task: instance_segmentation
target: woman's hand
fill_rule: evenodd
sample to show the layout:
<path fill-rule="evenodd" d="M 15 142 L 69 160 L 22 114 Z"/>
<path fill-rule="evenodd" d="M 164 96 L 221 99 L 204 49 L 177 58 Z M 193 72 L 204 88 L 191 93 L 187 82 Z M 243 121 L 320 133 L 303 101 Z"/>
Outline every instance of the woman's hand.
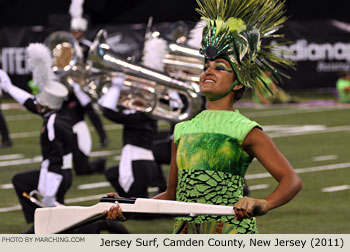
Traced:
<path fill-rule="evenodd" d="M 103 215 L 106 215 L 106 219 L 110 219 L 122 221 L 126 221 L 127 220 L 123 214 L 122 215 L 122 210 L 119 204 L 117 203 L 115 204 L 113 204 L 109 210 L 105 210 L 103 213 Z M 120 198 L 120 196 L 116 193 L 111 192 L 106 194 L 108 198 L 109 197 Z"/>
<path fill-rule="evenodd" d="M 109 219 L 122 221 L 126 221 L 126 219 L 122 213 L 122 210 L 119 204 L 113 204 L 108 211 L 106 209 L 103 213 L 103 215 L 106 215 L 106 219 Z"/>
<path fill-rule="evenodd" d="M 247 218 L 251 219 L 252 217 L 259 216 L 266 214 L 269 210 L 269 204 L 267 200 L 262 199 L 258 199 L 247 197 L 246 196 L 241 199 L 234 205 L 235 217 L 236 220 L 240 220 L 246 218 Z"/>

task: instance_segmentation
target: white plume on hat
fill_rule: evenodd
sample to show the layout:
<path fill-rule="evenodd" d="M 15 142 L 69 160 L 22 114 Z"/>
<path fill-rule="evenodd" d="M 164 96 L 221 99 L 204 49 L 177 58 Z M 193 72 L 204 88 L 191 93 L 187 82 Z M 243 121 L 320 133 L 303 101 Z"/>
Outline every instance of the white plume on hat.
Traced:
<path fill-rule="evenodd" d="M 32 43 L 27 47 L 28 63 L 29 67 L 32 72 L 33 81 L 39 88 L 39 90 L 41 90 L 43 86 L 50 82 L 54 78 L 54 74 L 52 70 L 52 60 L 50 52 L 48 48 L 44 45 L 40 43 Z"/>
<path fill-rule="evenodd" d="M 29 67 L 32 72 L 33 81 L 35 85 L 39 86 L 39 93 L 36 97 L 38 101 L 41 105 L 49 107 L 51 109 L 58 109 L 62 106 L 63 101 L 68 94 L 67 88 L 62 84 L 54 81 L 55 76 L 52 69 L 52 60 L 50 52 L 48 48 L 44 44 L 38 43 L 32 43 L 27 47 L 28 63 Z"/>
<path fill-rule="evenodd" d="M 88 28 L 87 27 L 88 24 L 86 19 L 82 17 L 83 15 L 83 8 L 84 0 L 72 0 L 71 3 L 69 10 L 69 12 L 71 16 L 71 29 L 74 30 L 79 30 L 84 31 Z"/>
<path fill-rule="evenodd" d="M 162 38 L 156 37 L 151 36 L 151 38 L 147 39 L 144 46 L 143 53 L 142 64 L 147 67 L 164 73 L 164 64 L 163 59 L 165 59 L 166 54 L 168 51 L 168 42 Z M 176 109 L 183 106 L 183 104 L 179 95 L 176 91 L 172 89 L 168 89 L 168 94 L 171 98 L 169 104 L 171 108 Z"/>
<path fill-rule="evenodd" d="M 166 52 L 167 54 L 167 41 L 161 38 L 157 37 L 150 37 L 152 38 L 146 40 L 144 46 L 142 61 L 142 64 L 147 67 L 151 68 L 155 70 L 163 72 L 164 70 L 164 65 L 163 60 L 165 57 Z"/>
<path fill-rule="evenodd" d="M 201 48 L 201 44 L 202 38 L 203 29 L 206 25 L 205 21 L 201 20 L 202 21 L 197 22 L 194 28 L 190 31 L 189 36 L 189 40 L 188 38 L 187 45 L 188 45 L 194 48 L 199 49 Z"/>

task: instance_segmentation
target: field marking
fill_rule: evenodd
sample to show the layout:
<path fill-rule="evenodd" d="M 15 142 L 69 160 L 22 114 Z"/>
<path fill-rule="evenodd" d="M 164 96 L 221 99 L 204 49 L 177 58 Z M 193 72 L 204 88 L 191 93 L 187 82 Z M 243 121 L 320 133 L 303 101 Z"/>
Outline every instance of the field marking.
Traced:
<path fill-rule="evenodd" d="M 91 189 L 102 188 L 111 186 L 111 184 L 107 181 L 103 181 L 105 182 L 100 182 L 85 184 L 78 185 L 77 189 L 82 190 Z"/>
<path fill-rule="evenodd" d="M 308 127 L 304 128 L 304 132 L 302 129 L 300 131 L 296 131 L 271 133 L 266 133 L 272 138 L 287 137 L 292 136 L 309 135 L 314 134 L 335 132 L 346 131 L 350 131 L 350 126 L 337 126 L 333 127 L 329 127 L 331 128 L 323 127 L 316 127 L 312 129 L 313 128 Z"/>
<path fill-rule="evenodd" d="M 13 115 L 9 115 L 5 116 L 6 121 L 11 121 L 28 120 L 34 120 L 32 119 L 42 120 L 40 116 L 39 115 L 35 115 L 30 113 L 28 114 Z"/>
<path fill-rule="evenodd" d="M 350 185 L 340 185 L 342 186 L 337 186 L 322 188 L 322 190 L 320 191 L 325 192 L 333 192 L 345 190 L 349 190 L 350 189 Z"/>
<path fill-rule="evenodd" d="M 100 199 L 105 196 L 107 195 L 105 194 L 100 194 L 98 195 L 93 195 L 84 197 L 80 197 L 68 199 L 65 200 L 65 203 L 75 203 L 87 201 Z"/>
<path fill-rule="evenodd" d="M 286 108 L 288 109 L 274 110 L 253 112 L 251 112 L 241 113 L 248 117 L 262 117 L 275 116 L 288 115 L 304 113 L 324 112 L 325 111 L 339 110 L 350 109 L 349 105 L 336 105 L 338 106 L 324 107 L 302 107 L 294 109 L 289 107 Z"/>
<path fill-rule="evenodd" d="M 30 137 L 36 137 L 40 135 L 40 132 L 38 131 L 31 131 L 29 132 L 25 132 L 11 133 L 10 136 L 11 139 L 23 138 Z M 104 129 L 107 131 L 116 130 L 121 130 L 122 128 L 122 126 L 115 124 L 117 125 L 104 125 Z M 89 128 L 90 132 L 94 131 L 95 130 L 92 126 L 90 127 Z"/>
<path fill-rule="evenodd" d="M 8 212 L 13 211 L 20 210 L 22 209 L 20 205 L 15 205 L 15 206 L 3 208 L 0 208 L 0 213 L 3 212 Z"/>
<path fill-rule="evenodd" d="M 248 186 L 248 189 L 252 191 L 254 190 L 258 190 L 265 189 L 269 187 L 269 184 L 257 184 L 259 185 Z"/>
<path fill-rule="evenodd" d="M 121 153 L 121 150 L 108 150 L 106 151 L 96 151 L 92 152 L 90 156 L 93 157 L 109 156 L 116 155 Z"/>
<path fill-rule="evenodd" d="M 343 163 L 327 165 L 311 167 L 307 168 L 300 168 L 294 169 L 295 172 L 299 174 L 303 173 L 307 173 L 319 171 L 335 170 L 336 169 L 350 168 L 350 164 L 348 161 L 347 163 Z M 266 172 L 267 173 L 250 174 L 245 176 L 245 179 L 255 179 L 272 177 L 270 173 Z"/>
<path fill-rule="evenodd" d="M 88 201 L 93 200 L 98 200 L 102 198 L 106 194 L 100 194 L 98 195 L 93 195 L 84 197 L 80 197 L 68 199 L 65 200 L 65 202 L 69 204 L 70 203 L 75 203 Z M 3 208 L 0 208 L 0 213 L 3 212 L 8 212 L 12 211 L 21 210 L 21 205 L 15 205 L 15 206 Z"/>
<path fill-rule="evenodd" d="M 4 185 L 0 185 L 0 189 L 13 189 L 14 188 L 13 184 L 2 184 Z"/>
<path fill-rule="evenodd" d="M 25 156 L 22 154 L 12 154 L 8 155 L 0 155 L 0 160 L 4 160 L 17 159 L 22 158 Z"/>
<path fill-rule="evenodd" d="M 0 167 L 13 166 L 25 164 L 38 163 L 42 162 L 42 156 L 36 156 L 32 158 L 30 158 L 22 159 L 6 161 L 0 161 Z M 121 153 L 121 150 L 114 150 L 116 151 L 110 150 L 112 151 L 96 151 L 91 153 L 91 157 L 95 157 L 108 156 L 116 155 Z"/>
<path fill-rule="evenodd" d="M 0 163 L 0 167 L 14 166 L 18 165 L 27 164 L 36 163 L 40 163 L 42 160 L 42 156 L 36 156 L 32 158 L 30 158 L 22 159 L 6 161 L 1 161 Z"/>
<path fill-rule="evenodd" d="M 29 132 L 25 132 L 13 133 L 10 134 L 10 138 L 13 139 L 22 138 L 31 137 L 35 137 L 39 136 L 39 132 L 37 131 L 33 131 Z"/>
<path fill-rule="evenodd" d="M 317 156 L 312 158 L 312 160 L 316 162 L 320 161 L 324 161 L 333 160 L 337 159 L 339 157 L 336 155 L 326 155 L 324 156 Z"/>

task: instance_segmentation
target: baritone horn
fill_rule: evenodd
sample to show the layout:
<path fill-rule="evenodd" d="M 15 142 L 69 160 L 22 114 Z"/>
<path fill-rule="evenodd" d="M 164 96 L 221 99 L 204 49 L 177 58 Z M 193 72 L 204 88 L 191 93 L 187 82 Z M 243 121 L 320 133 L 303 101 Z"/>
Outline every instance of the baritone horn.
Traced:
<path fill-rule="evenodd" d="M 160 72 L 147 67 L 131 63 L 120 58 L 110 47 L 106 42 L 107 34 L 105 30 L 100 30 L 92 44 L 89 51 L 88 60 L 90 67 L 112 77 L 121 72 L 125 78 L 123 85 L 126 87 L 123 95 L 123 88 L 118 103 L 118 104 L 138 111 L 150 113 L 151 116 L 157 119 L 162 119 L 174 122 L 178 122 L 190 119 L 198 113 L 202 108 L 202 104 L 203 100 L 200 94 L 199 85 L 194 82 L 178 79 L 170 76 L 166 73 Z M 102 81 L 105 83 L 93 83 L 89 92 L 94 88 L 96 89 L 92 92 L 96 92 L 104 93 L 108 88 L 107 81 Z M 181 104 L 172 97 L 171 93 L 177 93 L 181 99 Z M 170 106 L 175 103 L 178 102 L 178 106 Z"/>

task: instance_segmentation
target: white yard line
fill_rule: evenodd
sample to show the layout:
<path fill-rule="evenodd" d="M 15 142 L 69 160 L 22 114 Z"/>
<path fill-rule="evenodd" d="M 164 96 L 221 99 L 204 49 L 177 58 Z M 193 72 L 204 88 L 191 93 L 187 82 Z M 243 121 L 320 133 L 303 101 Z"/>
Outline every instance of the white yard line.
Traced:
<path fill-rule="evenodd" d="M 34 156 L 36 157 L 23 159 L 4 161 L 0 161 L 0 167 L 15 166 L 19 165 L 35 163 L 39 163 L 42 161 L 42 157 L 40 156 Z M 120 154 L 121 152 L 120 150 L 117 150 L 113 151 L 99 151 L 93 152 L 91 153 L 91 157 L 92 157 L 113 156 L 114 155 Z"/>
<path fill-rule="evenodd" d="M 337 186 L 322 188 L 321 191 L 324 192 L 333 192 L 345 190 L 349 190 L 350 189 L 350 185 L 340 185 L 342 186 Z"/>
<path fill-rule="evenodd" d="M 257 184 L 259 185 L 248 186 L 248 189 L 252 191 L 254 190 L 258 190 L 265 189 L 269 187 L 269 184 Z"/>
<path fill-rule="evenodd" d="M 313 157 L 313 159 L 312 160 L 316 162 L 320 161 L 324 161 L 333 160 L 337 159 L 339 157 L 336 155 L 324 155 L 326 156 L 321 156 Z"/>
<path fill-rule="evenodd" d="M 88 201 L 93 200 L 98 200 L 104 196 L 106 196 L 103 194 L 99 194 L 101 195 L 94 195 L 83 197 L 74 198 L 68 199 L 65 200 L 66 203 L 75 203 Z M 20 205 L 15 205 L 15 206 L 3 208 L 0 208 L 0 213 L 3 212 L 8 212 L 12 211 L 21 210 L 22 209 Z"/>
<path fill-rule="evenodd" d="M 309 130 L 292 132 L 285 132 L 267 133 L 271 138 L 287 137 L 292 136 L 294 136 L 307 135 L 325 133 L 335 132 L 346 131 L 350 131 L 350 126 L 335 126 L 337 127 L 332 127 L 328 128 L 320 129 Z"/>
<path fill-rule="evenodd" d="M 35 156 L 34 158 L 20 159 L 16 160 L 4 161 L 0 161 L 0 167 L 14 166 L 18 165 L 27 164 L 36 163 L 40 163 L 42 161 L 42 157 L 40 156 Z"/>
<path fill-rule="evenodd" d="M 345 105 L 335 105 L 337 106 L 323 107 L 300 107 L 295 109 L 289 107 L 285 109 L 275 110 L 264 111 L 250 112 L 243 113 L 245 116 L 250 117 L 260 117 L 277 116 L 290 115 L 294 114 L 307 113 L 322 112 L 326 111 L 339 110 L 350 109 L 350 106 Z"/>
<path fill-rule="evenodd" d="M 98 151 L 92 152 L 90 156 L 93 157 L 109 156 L 116 155 L 121 153 L 121 150 L 111 150 L 109 151 Z"/>
<path fill-rule="evenodd" d="M 8 155 L 0 155 L 0 160 L 4 160 L 17 159 L 22 158 L 25 156 L 22 154 L 12 154 Z"/>
<path fill-rule="evenodd" d="M 65 200 L 65 203 L 74 203 L 83 202 L 87 201 L 100 199 L 104 196 L 106 195 L 104 194 L 101 194 L 97 195 L 93 195 L 84 197 L 80 197 L 68 199 Z"/>
<path fill-rule="evenodd" d="M 0 208 L 0 213 L 3 212 L 8 212 L 13 211 L 20 210 L 22 209 L 20 205 L 15 205 L 15 206 L 3 208 Z"/>
<path fill-rule="evenodd" d="M 306 173 L 320 171 L 334 170 L 337 169 L 350 168 L 350 163 L 338 163 L 340 164 L 335 164 L 319 166 L 312 167 L 306 168 L 300 168 L 294 169 L 296 173 Z M 271 177 L 271 174 L 269 173 L 260 173 L 258 174 L 250 174 L 245 176 L 245 179 L 253 179 L 266 178 Z"/>
<path fill-rule="evenodd" d="M 80 190 L 92 189 L 99 188 L 108 187 L 112 185 L 109 182 L 105 181 L 106 182 L 101 182 L 85 184 L 82 184 L 77 187 Z"/>
<path fill-rule="evenodd" d="M 41 117 L 39 115 L 29 114 L 23 114 L 19 115 L 9 115 L 5 116 L 6 121 L 11 121 L 28 120 L 35 120 L 33 119 L 41 120 Z"/>
<path fill-rule="evenodd" d="M 13 189 L 14 188 L 12 184 L 2 184 L 4 185 L 0 185 L 0 189 Z"/>
<path fill-rule="evenodd" d="M 39 136 L 39 132 L 37 131 L 33 131 L 29 132 L 25 132 L 13 133 L 10 134 L 10 138 L 13 139 L 21 138 L 32 137 L 37 137 Z"/>

